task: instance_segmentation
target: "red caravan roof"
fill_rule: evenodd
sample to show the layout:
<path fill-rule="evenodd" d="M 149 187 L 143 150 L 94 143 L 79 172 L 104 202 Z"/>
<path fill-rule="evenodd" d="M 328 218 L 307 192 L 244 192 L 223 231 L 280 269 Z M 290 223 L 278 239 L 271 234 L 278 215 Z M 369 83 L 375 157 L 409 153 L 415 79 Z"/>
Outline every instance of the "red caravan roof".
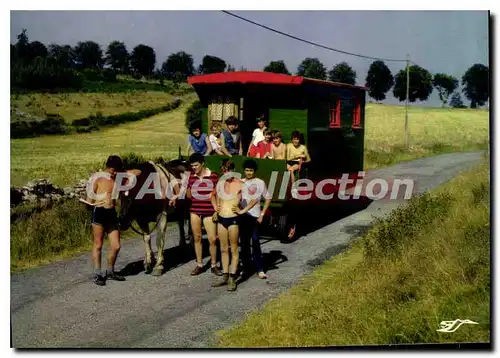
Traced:
<path fill-rule="evenodd" d="M 203 84 L 222 84 L 237 83 L 246 84 L 250 83 L 263 84 L 286 85 L 300 85 L 304 83 L 313 83 L 341 87 L 354 88 L 364 90 L 366 90 L 366 87 L 357 86 L 346 84 L 309 78 L 298 76 L 266 72 L 250 71 L 239 71 L 235 72 L 225 72 L 203 75 L 197 75 L 188 78 L 188 83 L 192 85 Z"/>

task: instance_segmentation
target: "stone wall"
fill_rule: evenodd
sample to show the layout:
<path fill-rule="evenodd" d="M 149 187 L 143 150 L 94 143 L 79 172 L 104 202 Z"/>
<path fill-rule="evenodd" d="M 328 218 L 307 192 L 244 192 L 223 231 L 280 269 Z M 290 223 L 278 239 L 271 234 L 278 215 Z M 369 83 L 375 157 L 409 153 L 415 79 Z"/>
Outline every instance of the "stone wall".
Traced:
<path fill-rule="evenodd" d="M 24 203 L 26 203 L 43 206 L 51 202 L 58 202 L 73 198 L 84 198 L 86 195 L 86 190 L 87 180 L 83 179 L 78 181 L 73 187 L 69 187 L 61 188 L 53 184 L 47 179 L 39 179 L 28 182 L 25 186 L 16 188 L 11 188 L 11 198 L 10 203 L 11 207 Z"/>

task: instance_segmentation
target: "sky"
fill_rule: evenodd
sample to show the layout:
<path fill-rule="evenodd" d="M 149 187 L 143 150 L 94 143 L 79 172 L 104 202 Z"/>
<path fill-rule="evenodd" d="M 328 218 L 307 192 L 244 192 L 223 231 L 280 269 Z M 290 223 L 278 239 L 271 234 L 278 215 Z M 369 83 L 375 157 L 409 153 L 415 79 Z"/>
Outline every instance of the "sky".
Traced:
<path fill-rule="evenodd" d="M 301 61 L 307 57 L 317 57 L 329 70 L 337 63 L 345 61 L 357 72 L 357 85 L 364 85 L 368 69 L 373 60 L 355 57 L 327 50 L 294 40 L 248 23 L 219 11 L 11 11 L 11 43 L 15 43 L 17 35 L 25 28 L 30 41 L 39 41 L 45 44 L 75 45 L 79 41 L 93 40 L 105 49 L 112 40 L 124 41 L 129 51 L 141 43 L 152 47 L 156 51 L 158 69 L 171 53 L 185 51 L 193 56 L 196 68 L 206 54 L 220 57 L 237 69 L 242 66 L 250 70 L 261 70 L 272 60 L 284 60 L 290 73 L 295 74 Z M 489 66 L 488 27 L 488 11 L 232 11 L 236 14 L 291 35 L 341 50 L 373 57 L 405 60 L 408 53 L 411 60 L 432 73 L 446 73 L 459 79 L 472 64 L 479 63 Z M 438 95 L 435 89 L 428 101 L 415 105 L 440 106 Z M 385 62 L 394 75 L 405 66 L 405 62 Z M 392 88 L 385 103 L 394 104 L 400 103 L 392 95 Z"/>

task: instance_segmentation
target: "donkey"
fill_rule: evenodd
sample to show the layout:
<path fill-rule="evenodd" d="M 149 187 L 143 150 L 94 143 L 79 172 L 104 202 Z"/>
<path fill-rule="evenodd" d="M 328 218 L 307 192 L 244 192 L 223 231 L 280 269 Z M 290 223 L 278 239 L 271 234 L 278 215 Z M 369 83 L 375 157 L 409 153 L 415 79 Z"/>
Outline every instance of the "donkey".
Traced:
<path fill-rule="evenodd" d="M 146 273 L 156 276 L 162 276 L 164 268 L 164 257 L 163 253 L 167 231 L 167 217 L 174 217 L 178 223 L 180 236 L 180 245 L 185 245 L 185 237 L 184 222 L 188 217 L 187 200 L 178 199 L 174 206 L 170 204 L 171 194 L 165 196 L 167 192 L 179 194 L 183 172 L 187 172 L 189 167 L 187 163 L 181 160 L 174 160 L 160 164 L 149 161 L 130 171 L 136 174 L 136 183 L 132 188 L 119 194 L 120 210 L 120 230 L 127 230 L 130 226 L 137 234 L 142 235 L 145 245 L 145 251 L 144 268 Z M 151 233 L 156 230 L 157 254 L 156 264 L 152 266 L 155 260 L 151 245 Z M 148 188 L 142 188 L 152 173 L 158 176 L 159 181 L 152 181 Z M 158 190 L 158 196 L 160 192 L 158 188 L 153 187 L 159 183 L 161 187 L 162 197 L 156 196 L 152 189 Z M 134 221 L 139 225 L 140 231 L 134 227 Z M 177 178 L 179 185 L 173 185 Z M 150 223 L 154 223 L 153 227 L 150 231 Z M 143 194 L 145 189 L 150 189 L 143 195 L 137 194 Z"/>

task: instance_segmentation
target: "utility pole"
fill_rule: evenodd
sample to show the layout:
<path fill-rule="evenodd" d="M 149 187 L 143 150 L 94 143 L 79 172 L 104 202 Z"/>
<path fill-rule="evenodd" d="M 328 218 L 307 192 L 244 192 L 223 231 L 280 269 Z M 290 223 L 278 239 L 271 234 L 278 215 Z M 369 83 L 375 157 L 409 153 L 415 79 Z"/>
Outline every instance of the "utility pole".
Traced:
<path fill-rule="evenodd" d="M 409 74 L 410 56 L 411 55 L 407 54 L 406 67 L 406 72 L 407 76 L 406 81 L 406 92 L 405 113 L 405 139 L 404 141 L 405 145 L 405 149 L 408 150 L 409 141 L 408 124 L 408 112 L 409 94 L 409 90 L 410 78 Z"/>

